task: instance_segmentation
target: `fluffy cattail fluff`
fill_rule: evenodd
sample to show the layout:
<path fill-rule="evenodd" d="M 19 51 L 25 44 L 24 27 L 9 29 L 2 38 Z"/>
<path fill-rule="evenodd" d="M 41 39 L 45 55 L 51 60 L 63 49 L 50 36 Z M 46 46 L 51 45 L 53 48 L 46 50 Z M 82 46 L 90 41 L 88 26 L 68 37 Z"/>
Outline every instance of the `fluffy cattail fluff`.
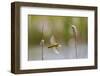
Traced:
<path fill-rule="evenodd" d="M 42 39 L 40 43 L 40 45 L 44 45 L 44 40 Z"/>
<path fill-rule="evenodd" d="M 77 27 L 74 25 L 72 25 L 73 34 L 74 32 L 77 37 L 78 32 L 77 31 Z"/>

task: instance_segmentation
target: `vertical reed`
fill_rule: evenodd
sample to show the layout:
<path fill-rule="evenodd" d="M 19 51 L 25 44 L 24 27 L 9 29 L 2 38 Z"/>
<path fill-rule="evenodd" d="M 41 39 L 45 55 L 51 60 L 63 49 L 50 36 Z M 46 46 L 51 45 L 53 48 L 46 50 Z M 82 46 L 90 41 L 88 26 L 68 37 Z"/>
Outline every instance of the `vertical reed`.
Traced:
<path fill-rule="evenodd" d="M 77 27 L 74 25 L 72 25 L 73 34 L 75 41 L 75 46 L 76 54 L 75 52 L 76 58 L 78 57 L 78 53 L 76 52 L 78 52 L 77 47 Z"/>

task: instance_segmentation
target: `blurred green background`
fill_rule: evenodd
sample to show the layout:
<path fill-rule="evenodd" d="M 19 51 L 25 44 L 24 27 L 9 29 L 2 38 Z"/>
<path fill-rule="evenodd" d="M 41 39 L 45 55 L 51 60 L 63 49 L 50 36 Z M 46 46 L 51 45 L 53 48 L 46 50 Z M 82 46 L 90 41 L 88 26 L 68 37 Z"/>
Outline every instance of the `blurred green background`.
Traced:
<path fill-rule="evenodd" d="M 31 46 L 39 45 L 42 38 L 43 36 L 45 40 L 45 44 L 48 44 L 51 36 L 52 34 L 56 37 L 55 38 L 58 42 L 62 42 L 67 44 L 71 37 L 72 37 L 71 30 L 71 25 L 75 25 L 76 26 L 78 30 L 78 36 L 79 34 L 78 39 L 79 40 L 82 42 L 87 42 L 88 32 L 88 25 L 87 21 L 88 23 L 88 18 L 86 17 L 82 17 L 66 16 L 50 16 L 34 15 L 28 15 L 28 45 Z M 42 30 L 43 28 L 43 32 Z"/>
<path fill-rule="evenodd" d="M 47 60 L 52 59 L 50 60 L 55 59 L 68 59 L 87 58 L 88 56 L 88 48 L 87 50 L 88 46 L 87 44 L 88 37 L 87 39 L 88 35 L 88 18 L 86 17 L 82 17 L 66 16 L 48 16 L 44 15 L 46 16 L 40 15 L 28 15 L 28 60 Z M 50 43 L 50 39 L 53 35 L 54 37 L 56 42 L 62 46 L 59 49 L 58 47 L 59 54 L 56 54 L 53 49 L 54 48 L 49 48 L 47 47 L 51 45 Z M 74 39 L 73 34 L 72 25 L 75 25 L 77 28 L 77 43 L 75 46 L 75 37 Z M 44 40 L 44 46 L 43 46 L 40 44 L 42 39 Z M 77 57 L 76 54 L 76 50 L 77 52 Z M 77 51 L 76 49 L 77 47 Z"/>

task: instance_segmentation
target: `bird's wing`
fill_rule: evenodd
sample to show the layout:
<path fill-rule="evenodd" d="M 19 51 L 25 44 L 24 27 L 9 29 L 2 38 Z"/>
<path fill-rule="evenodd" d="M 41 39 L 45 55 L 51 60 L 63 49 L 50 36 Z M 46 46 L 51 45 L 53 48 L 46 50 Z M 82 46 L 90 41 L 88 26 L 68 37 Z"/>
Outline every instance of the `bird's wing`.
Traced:
<path fill-rule="evenodd" d="M 54 36 L 52 35 L 50 39 L 50 44 L 53 45 L 51 44 L 56 44 L 56 41 Z"/>
<path fill-rule="evenodd" d="M 54 47 L 52 47 L 53 51 L 57 54 L 59 54 L 59 52 L 58 48 Z"/>

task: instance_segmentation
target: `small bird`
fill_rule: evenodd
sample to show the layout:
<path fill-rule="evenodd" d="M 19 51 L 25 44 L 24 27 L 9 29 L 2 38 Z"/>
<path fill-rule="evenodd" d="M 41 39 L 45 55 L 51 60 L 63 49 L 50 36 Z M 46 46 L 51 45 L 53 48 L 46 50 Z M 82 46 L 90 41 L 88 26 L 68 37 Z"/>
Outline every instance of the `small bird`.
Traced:
<path fill-rule="evenodd" d="M 55 53 L 58 54 L 59 54 L 59 52 L 58 48 L 62 46 L 61 45 L 57 43 L 54 36 L 52 35 L 50 39 L 50 46 L 48 46 L 48 48 L 52 48 Z"/>

